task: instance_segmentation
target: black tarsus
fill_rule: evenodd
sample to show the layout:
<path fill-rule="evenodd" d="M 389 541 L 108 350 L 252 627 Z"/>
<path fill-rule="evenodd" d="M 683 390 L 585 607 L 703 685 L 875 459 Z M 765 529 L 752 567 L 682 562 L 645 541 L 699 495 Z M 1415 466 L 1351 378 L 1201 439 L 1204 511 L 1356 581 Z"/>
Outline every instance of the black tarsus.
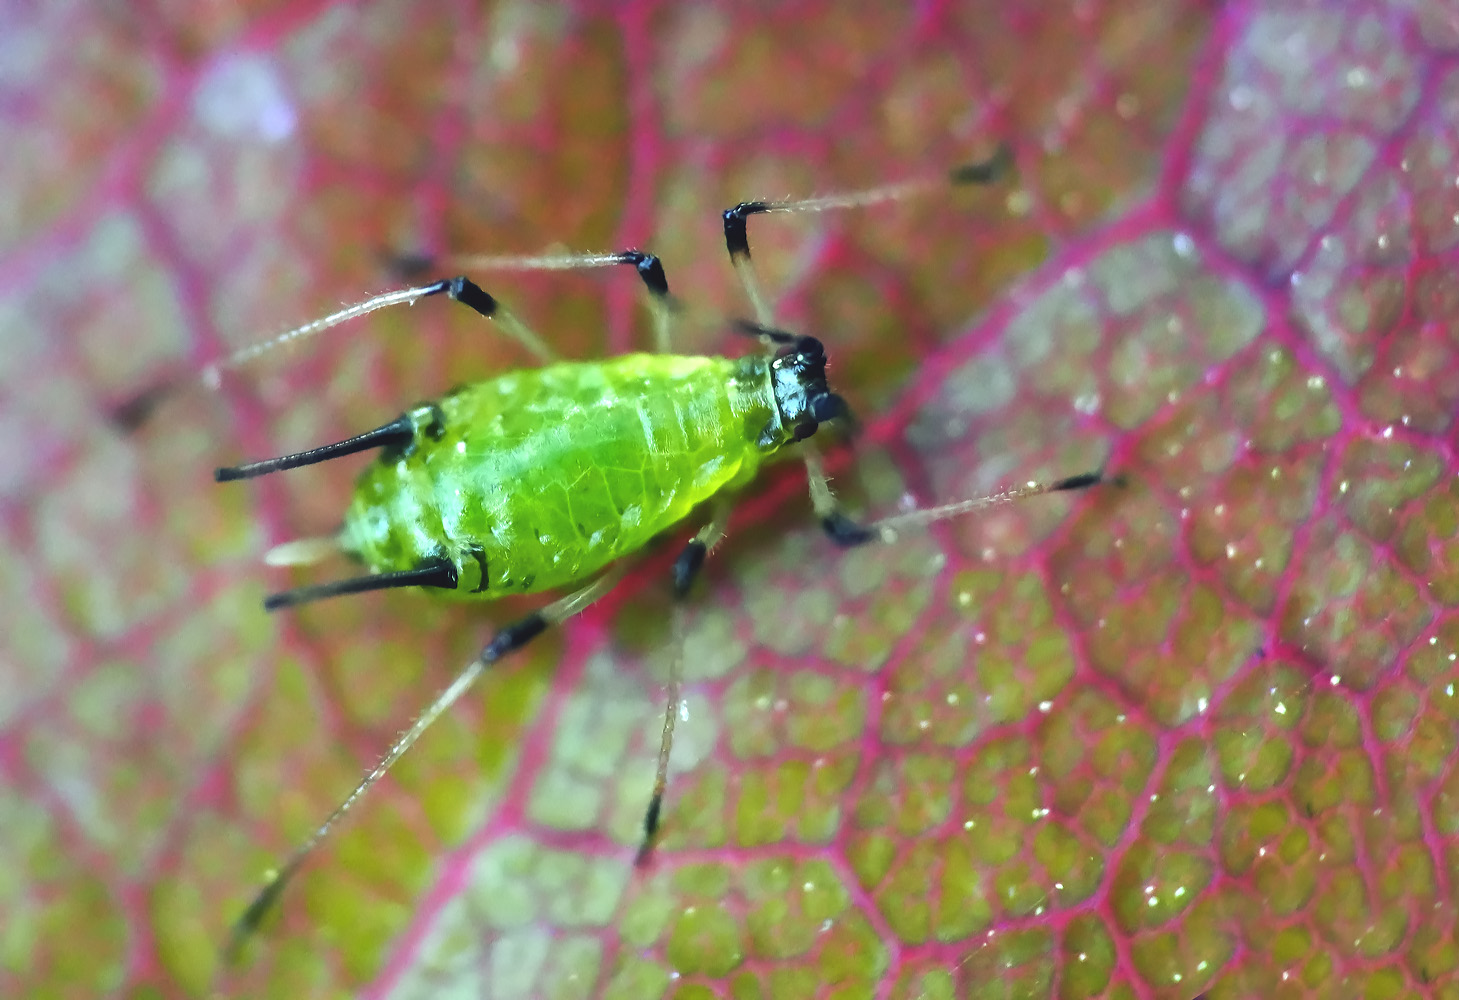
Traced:
<path fill-rule="evenodd" d="M 747 233 L 747 220 L 750 215 L 771 211 L 771 207 L 768 203 L 756 201 L 741 203 L 723 212 L 723 227 L 727 249 L 732 259 L 748 258 L 750 254 Z"/>
<path fill-rule="evenodd" d="M 660 258 L 651 253 L 634 249 L 625 251 L 617 255 L 624 263 L 633 264 L 651 296 L 660 299 L 667 299 L 670 294 L 665 272 Z"/>
<path fill-rule="evenodd" d="M 1104 482 L 1104 475 L 1102 471 L 1088 473 L 1071 476 L 1053 483 L 1050 487 L 1050 491 L 1068 491 L 1085 489 Z"/>
<path fill-rule="evenodd" d="M 274 906 L 287 880 L 282 878 L 275 878 L 268 882 L 234 923 L 228 944 L 224 951 L 223 958 L 224 965 L 231 968 L 239 965 L 243 946 L 260 927 L 265 917 Z"/>
<path fill-rule="evenodd" d="M 873 530 L 858 524 L 840 511 L 836 511 L 822 519 L 821 524 L 824 531 L 838 545 L 849 548 L 861 545 L 874 540 L 877 536 Z"/>
<path fill-rule="evenodd" d="M 996 181 L 1005 175 L 1013 163 L 1012 150 L 1008 143 L 1002 142 L 993 154 L 983 161 L 959 166 L 949 172 L 949 179 L 954 185 L 973 184 L 988 184 Z"/>
<path fill-rule="evenodd" d="M 665 271 L 660 258 L 653 253 L 636 249 L 630 249 L 609 255 L 617 262 L 634 266 L 649 293 L 656 298 L 667 299 L 670 293 Z M 425 294 L 449 293 L 454 298 L 471 306 L 489 317 L 495 309 L 495 300 L 463 275 L 458 277 L 437 282 Z M 408 280 L 419 280 L 434 267 L 435 259 L 429 255 L 421 253 L 385 254 L 386 261 L 397 274 Z M 491 304 L 484 310 L 477 305 L 475 299 L 478 294 Z"/>
<path fill-rule="evenodd" d="M 777 204 L 760 201 L 750 201 L 741 203 L 723 212 L 723 228 L 727 250 L 733 260 L 748 258 L 750 254 L 747 229 L 747 220 L 749 216 L 776 210 Z M 1011 147 L 1005 141 L 984 161 L 959 166 L 949 171 L 948 180 L 955 185 L 992 183 L 1006 174 L 1013 162 Z"/>
<path fill-rule="evenodd" d="M 424 295 L 448 294 L 450 298 L 469 307 L 484 317 L 491 318 L 495 313 L 497 306 L 496 300 L 478 285 L 465 276 L 458 276 L 454 278 L 441 280 L 426 288 Z"/>
<path fill-rule="evenodd" d="M 521 647 L 544 631 L 549 623 L 545 617 L 536 611 L 521 619 L 506 626 L 496 633 L 481 654 L 481 660 L 488 665 L 494 663 L 509 653 Z"/>
<path fill-rule="evenodd" d="M 408 414 L 403 414 L 394 421 L 346 440 L 292 454 L 231 467 L 220 467 L 215 470 L 215 482 L 225 482 L 251 478 L 269 473 L 315 464 L 331 459 L 379 447 L 406 446 L 414 440 L 416 425 Z"/>
<path fill-rule="evenodd" d="M 302 587 L 274 594 L 265 598 L 264 608 L 271 611 L 331 597 L 380 590 L 416 586 L 455 590 L 458 585 L 458 574 L 455 565 L 449 559 L 441 558 L 423 564 L 415 569 L 369 575 Z"/>
<path fill-rule="evenodd" d="M 673 566 L 673 587 L 675 599 L 681 599 L 685 597 L 703 565 L 707 552 L 707 544 L 696 538 L 689 541 L 677 557 Z"/>
<path fill-rule="evenodd" d="M 634 863 L 636 867 L 641 868 L 645 867 L 652 856 L 659 826 L 662 806 L 662 796 L 656 792 L 651 800 L 646 812 L 644 822 L 644 838 L 636 855 Z"/>

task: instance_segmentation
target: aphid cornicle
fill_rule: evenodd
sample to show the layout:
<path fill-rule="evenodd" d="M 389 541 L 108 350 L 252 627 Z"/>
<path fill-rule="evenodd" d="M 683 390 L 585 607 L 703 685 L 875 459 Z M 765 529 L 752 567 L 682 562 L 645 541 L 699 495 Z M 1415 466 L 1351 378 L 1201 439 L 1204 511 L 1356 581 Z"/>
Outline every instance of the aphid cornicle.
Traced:
<path fill-rule="evenodd" d="M 335 823 L 487 667 L 612 589 L 625 558 L 704 509 L 701 526 L 673 563 L 675 643 L 656 775 L 637 863 L 648 860 L 658 831 L 682 672 L 683 601 L 708 552 L 724 535 L 730 499 L 768 461 L 796 452 L 806 465 L 813 508 L 827 534 L 841 546 L 892 538 L 895 530 L 1046 492 L 1081 489 L 1101 481 L 1101 473 L 1085 474 L 859 524 L 843 514 L 828 486 L 812 437 L 826 423 L 852 426 L 851 410 L 827 385 L 827 353 L 819 340 L 778 330 L 751 261 L 745 222 L 755 213 L 835 210 L 893 200 L 930 186 L 911 182 L 852 194 L 789 202 L 746 202 L 724 212 L 725 244 L 757 317 L 735 327 L 758 338 L 769 350 L 736 359 L 669 354 L 673 315 L 667 279 L 658 257 L 642 251 L 557 257 L 476 259 L 478 266 L 524 270 L 631 265 L 649 293 L 660 351 L 597 361 L 557 361 L 531 330 L 470 278 L 459 276 L 377 296 L 236 354 L 208 371 L 209 379 L 277 344 L 307 336 L 379 309 L 442 294 L 471 308 L 543 358 L 544 365 L 466 385 L 355 438 L 292 455 L 217 470 L 218 481 L 242 479 L 379 447 L 379 456 L 362 472 L 341 528 L 331 537 L 281 545 L 270 562 L 306 563 L 339 549 L 369 569 L 363 576 L 285 591 L 265 600 L 270 610 L 345 593 L 417 586 L 467 601 L 579 588 L 500 630 L 265 886 L 235 925 L 227 954 L 234 957 L 294 872 Z M 1006 147 L 989 160 L 956 170 L 941 183 L 988 183 L 1011 162 Z"/>

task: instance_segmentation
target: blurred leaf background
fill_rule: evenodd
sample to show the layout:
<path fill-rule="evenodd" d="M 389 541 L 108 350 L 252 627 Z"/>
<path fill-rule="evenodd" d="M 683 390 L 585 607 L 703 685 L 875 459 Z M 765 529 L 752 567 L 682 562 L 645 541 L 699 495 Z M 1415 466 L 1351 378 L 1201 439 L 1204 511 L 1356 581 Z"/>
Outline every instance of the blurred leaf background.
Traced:
<path fill-rule="evenodd" d="M 718 212 L 741 199 L 805 195 L 929 175 L 1010 142 L 1018 176 L 996 188 L 854 214 L 754 220 L 750 235 L 783 323 L 829 343 L 835 382 L 869 422 L 857 456 L 838 455 L 838 487 L 863 510 L 945 500 L 1107 464 L 1127 485 L 971 517 L 886 547 L 839 554 L 818 535 L 794 469 L 776 470 L 743 506 L 698 598 L 663 849 L 646 875 L 630 866 L 652 768 L 665 651 L 667 550 L 652 554 L 612 599 L 514 659 L 440 723 L 308 867 L 229 991 L 248 996 L 737 997 L 1345 996 L 1456 995 L 1454 702 L 1456 619 L 1454 248 L 1459 221 L 1457 16 L 1442 5 L 1403 2 L 744 4 L 7 3 L 0 62 L 0 850 L 0 994 L 35 997 L 184 997 L 204 992 L 227 928 L 260 882 L 514 608 L 448 608 L 413 594 L 377 595 L 266 617 L 258 599 L 290 581 L 258 560 L 269 545 L 336 524 L 357 465 L 344 461 L 229 489 L 210 482 L 214 465 L 306 447 L 376 425 L 409 403 L 529 360 L 464 309 L 424 302 L 164 398 L 138 430 L 118 425 L 117 407 L 244 344 L 392 284 L 385 254 L 652 248 L 694 313 L 679 341 L 685 353 L 742 349 L 721 322 L 746 311 L 723 254 Z M 649 343 L 631 273 L 481 277 L 566 356 L 599 357 Z"/>

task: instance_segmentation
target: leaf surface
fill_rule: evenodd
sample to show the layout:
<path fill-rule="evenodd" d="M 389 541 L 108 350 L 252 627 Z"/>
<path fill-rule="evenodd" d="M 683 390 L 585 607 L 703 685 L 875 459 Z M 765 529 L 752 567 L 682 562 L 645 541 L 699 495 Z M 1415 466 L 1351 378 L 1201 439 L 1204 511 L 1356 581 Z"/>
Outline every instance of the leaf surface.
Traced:
<path fill-rule="evenodd" d="M 1439 6 L 1398 2 L 935 4 L 899 11 L 798 3 L 752 15 L 737 5 L 431 5 L 396 3 L 35 7 L 0 42 L 7 154 L 0 166 L 0 530 L 0 824 L 9 865 L 0 881 L 0 994 L 199 996 L 227 931 L 266 871 L 302 839 L 491 633 L 524 607 L 449 607 L 406 592 L 342 600 L 268 618 L 258 601 L 293 578 L 258 564 L 268 546 L 336 524 L 358 460 L 222 488 L 210 468 L 354 434 L 456 384 L 529 362 L 466 309 L 423 301 L 162 399 L 137 430 L 119 427 L 115 409 L 148 386 L 392 283 L 383 254 L 652 248 L 690 310 L 677 344 L 685 353 L 741 350 L 721 320 L 747 311 L 723 252 L 718 212 L 744 198 L 797 196 L 927 176 L 1010 142 L 1018 176 L 999 186 L 856 213 L 753 219 L 750 236 L 782 324 L 828 342 L 835 381 L 868 425 L 855 453 L 834 455 L 837 487 L 858 510 L 887 511 L 1105 467 L 1122 483 L 1001 508 L 845 554 L 816 529 L 795 468 L 772 469 L 744 501 L 696 596 L 663 845 L 647 873 L 631 864 L 652 770 L 668 644 L 668 546 L 649 554 L 615 595 L 505 664 L 437 725 L 307 866 L 229 990 L 253 996 L 524 997 L 1383 996 L 1459 990 L 1453 887 L 1459 819 L 1454 757 L 1459 542 L 1454 451 L 1459 20 Z M 599 357 L 649 343 L 632 274 L 479 276 L 567 357 Z"/>

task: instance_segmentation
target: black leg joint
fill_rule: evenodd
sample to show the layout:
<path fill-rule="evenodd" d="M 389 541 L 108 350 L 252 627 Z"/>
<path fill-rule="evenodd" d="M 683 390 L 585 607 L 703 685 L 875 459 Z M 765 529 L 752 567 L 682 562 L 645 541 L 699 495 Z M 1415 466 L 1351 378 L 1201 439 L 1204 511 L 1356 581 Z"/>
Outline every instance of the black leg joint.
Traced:
<path fill-rule="evenodd" d="M 837 544 L 843 547 L 854 547 L 873 541 L 877 536 L 875 532 L 853 521 L 842 512 L 836 511 L 822 519 L 821 524 L 827 535 Z"/>
<path fill-rule="evenodd" d="M 1103 476 L 1101 472 L 1095 472 L 1072 476 L 1058 481 L 1050 487 L 1051 491 L 1067 491 L 1084 489 L 1097 485 L 1103 481 Z"/>
<path fill-rule="evenodd" d="M 451 298 L 471 308 L 483 316 L 489 318 L 495 314 L 497 304 L 494 298 L 465 276 L 459 276 L 443 283 Z"/>
<path fill-rule="evenodd" d="M 547 626 L 547 620 L 539 613 L 534 613 L 505 627 L 496 634 L 481 655 L 481 660 L 487 664 L 493 663 L 509 653 L 519 648 L 543 632 Z"/>
<path fill-rule="evenodd" d="M 768 211 L 770 206 L 763 202 L 745 202 L 725 211 L 723 215 L 723 224 L 727 250 L 733 259 L 750 256 L 747 234 L 747 218 L 751 215 Z"/>
<path fill-rule="evenodd" d="M 684 599 L 704 562 L 707 552 L 707 545 L 699 539 L 692 539 L 685 546 L 675 561 L 673 568 L 673 579 L 674 595 L 676 599 Z"/>
<path fill-rule="evenodd" d="M 656 255 L 638 250 L 630 250 L 623 253 L 622 257 L 625 262 L 633 264 L 650 294 L 656 298 L 667 298 L 670 294 L 665 272 L 660 260 Z"/>
<path fill-rule="evenodd" d="M 659 827 L 662 803 L 661 795 L 655 794 L 651 800 L 645 815 L 644 825 L 645 841 L 650 842 L 655 836 Z"/>

